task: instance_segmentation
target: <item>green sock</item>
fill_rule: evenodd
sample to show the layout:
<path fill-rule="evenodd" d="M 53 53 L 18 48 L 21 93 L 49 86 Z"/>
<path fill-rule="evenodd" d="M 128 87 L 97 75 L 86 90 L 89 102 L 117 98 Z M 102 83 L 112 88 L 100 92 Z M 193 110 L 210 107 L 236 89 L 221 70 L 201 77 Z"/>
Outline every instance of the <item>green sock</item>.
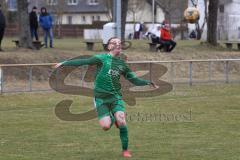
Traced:
<path fill-rule="evenodd" d="M 125 150 L 129 149 L 128 148 L 128 131 L 127 126 L 119 126 L 120 133 L 120 137 L 122 145 L 122 149 Z"/>

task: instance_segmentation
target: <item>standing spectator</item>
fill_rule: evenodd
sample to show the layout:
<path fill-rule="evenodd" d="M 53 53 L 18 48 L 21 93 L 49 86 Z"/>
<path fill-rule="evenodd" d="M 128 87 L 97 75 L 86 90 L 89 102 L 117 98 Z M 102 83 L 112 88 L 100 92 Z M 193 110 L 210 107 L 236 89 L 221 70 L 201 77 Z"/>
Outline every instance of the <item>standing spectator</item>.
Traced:
<path fill-rule="evenodd" d="M 162 46 L 161 44 L 158 48 L 159 50 L 163 49 L 161 48 L 164 47 L 166 52 L 170 52 L 175 48 L 176 44 L 176 43 L 177 42 L 173 41 L 172 36 L 170 32 L 170 28 L 169 24 L 164 24 L 160 31 L 161 32 L 160 43 L 164 44 Z"/>
<path fill-rule="evenodd" d="M 39 17 L 39 22 L 41 26 L 42 27 L 44 32 L 44 36 L 45 48 L 49 47 L 48 46 L 48 36 L 50 39 L 50 48 L 53 48 L 53 30 L 52 32 L 53 23 L 52 16 L 48 13 L 46 8 L 44 7 L 42 7 L 41 10 L 40 19 Z"/>
<path fill-rule="evenodd" d="M 1 43 L 4 35 L 5 25 L 6 27 L 6 22 L 4 14 L 2 12 L 1 7 L 1 3 L 0 6 L 0 51 L 3 51 L 1 47 Z"/>
<path fill-rule="evenodd" d="M 143 37 L 143 33 L 145 29 L 145 27 L 144 23 L 141 22 L 140 24 L 140 28 L 139 33 L 140 31 L 139 36 L 139 38 L 142 39 Z"/>
<path fill-rule="evenodd" d="M 30 25 L 31 37 L 34 38 L 34 36 L 37 42 L 39 40 L 37 31 L 38 27 L 38 19 L 37 12 L 37 8 L 35 5 L 32 9 L 32 10 L 29 15 L 30 23 Z"/>
<path fill-rule="evenodd" d="M 142 31 L 142 27 L 141 22 L 140 24 L 139 22 L 135 24 L 134 29 L 134 39 L 139 39 L 140 37 L 140 32 Z"/>

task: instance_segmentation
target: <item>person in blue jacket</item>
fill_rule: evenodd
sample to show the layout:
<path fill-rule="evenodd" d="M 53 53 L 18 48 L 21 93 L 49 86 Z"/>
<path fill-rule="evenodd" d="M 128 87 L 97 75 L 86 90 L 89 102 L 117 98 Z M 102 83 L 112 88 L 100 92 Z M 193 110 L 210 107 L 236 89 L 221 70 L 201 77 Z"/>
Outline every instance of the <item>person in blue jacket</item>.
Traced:
<path fill-rule="evenodd" d="M 48 36 L 50 39 L 50 45 L 49 43 L 50 48 L 53 48 L 53 33 L 52 29 L 53 25 L 53 21 L 52 16 L 48 13 L 46 8 L 44 7 L 41 8 L 41 13 L 39 19 L 40 26 L 42 27 L 44 32 L 44 36 L 45 48 L 49 47 L 48 46 Z"/>

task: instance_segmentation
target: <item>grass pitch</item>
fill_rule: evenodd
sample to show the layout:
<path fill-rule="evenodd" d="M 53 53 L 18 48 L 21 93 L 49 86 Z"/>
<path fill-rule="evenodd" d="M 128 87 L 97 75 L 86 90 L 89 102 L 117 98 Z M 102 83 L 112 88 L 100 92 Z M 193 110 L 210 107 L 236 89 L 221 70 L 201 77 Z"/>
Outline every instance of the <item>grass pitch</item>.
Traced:
<path fill-rule="evenodd" d="M 219 160 L 223 159 L 236 160 L 240 158 L 240 89 L 239 85 L 213 85 L 209 86 L 176 86 L 173 91 L 165 95 L 158 97 L 136 99 L 138 103 L 134 106 L 127 106 L 127 116 L 130 142 L 129 147 L 132 152 L 134 160 L 146 160 L 150 159 L 165 160 Z M 77 96 L 64 95 L 56 93 L 41 93 L 27 94 L 9 94 L 0 96 L 0 160 L 7 160 L 75 160 L 122 159 L 120 155 L 121 148 L 118 130 L 114 127 L 109 131 L 105 132 L 100 128 L 96 119 L 85 122 L 68 122 L 59 120 L 56 116 L 54 112 L 55 105 L 63 99 L 72 99 L 74 102 L 71 111 L 75 114 L 86 111 L 92 108 L 92 98 Z"/>

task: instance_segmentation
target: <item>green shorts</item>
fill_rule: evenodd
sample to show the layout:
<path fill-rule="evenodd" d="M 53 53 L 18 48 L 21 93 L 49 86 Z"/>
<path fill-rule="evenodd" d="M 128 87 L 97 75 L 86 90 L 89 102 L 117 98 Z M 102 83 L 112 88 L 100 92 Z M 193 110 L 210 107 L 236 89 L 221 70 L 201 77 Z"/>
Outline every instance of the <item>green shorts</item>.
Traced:
<path fill-rule="evenodd" d="M 110 116 L 110 114 L 115 115 L 113 114 L 117 112 L 117 111 L 121 111 L 125 112 L 125 110 L 124 101 L 121 99 L 116 99 L 112 100 L 106 99 L 96 98 L 95 96 L 94 101 L 94 103 L 97 111 L 98 117 L 99 120 L 104 117 L 106 116 Z"/>

